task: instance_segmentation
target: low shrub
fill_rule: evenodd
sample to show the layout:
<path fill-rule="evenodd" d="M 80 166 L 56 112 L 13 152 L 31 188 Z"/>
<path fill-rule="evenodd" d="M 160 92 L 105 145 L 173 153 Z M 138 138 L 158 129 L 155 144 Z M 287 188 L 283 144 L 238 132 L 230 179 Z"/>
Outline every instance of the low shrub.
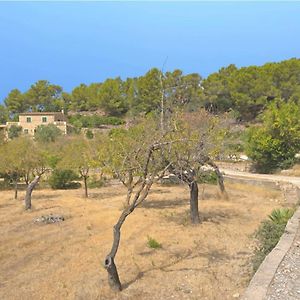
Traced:
<path fill-rule="evenodd" d="M 8 174 L 4 173 L 0 173 L 0 190 L 7 190 L 14 189 L 14 180 L 18 178 L 18 187 L 20 187 L 20 179 L 22 176 L 22 174 L 18 174 L 16 173 L 12 175 L 14 176 L 9 176 Z"/>
<path fill-rule="evenodd" d="M 12 189 L 12 186 L 9 181 L 5 180 L 0 180 L 0 190 L 5 190 Z"/>
<path fill-rule="evenodd" d="M 93 139 L 94 137 L 94 136 L 93 132 L 89 129 L 85 132 L 87 133 L 85 134 L 88 139 Z"/>
<path fill-rule="evenodd" d="M 280 208 L 282 209 L 277 209 L 273 210 L 271 214 L 269 215 L 269 219 L 263 221 L 258 229 L 255 234 L 255 237 L 258 241 L 258 246 L 255 251 L 254 256 L 252 262 L 254 273 L 258 269 L 260 265 L 268 254 L 270 253 L 277 244 L 285 230 L 286 225 L 288 221 L 292 216 L 294 212 L 294 209 L 284 208 Z"/>
<path fill-rule="evenodd" d="M 147 244 L 149 248 L 156 249 L 162 248 L 162 245 L 157 241 L 153 238 L 149 236 L 146 238 L 148 239 Z"/>
<path fill-rule="evenodd" d="M 207 171 L 204 171 L 200 170 L 197 175 L 197 182 L 201 184 L 205 183 L 209 184 L 213 184 L 216 185 L 217 183 L 217 176 L 215 172 L 211 170 Z"/>
<path fill-rule="evenodd" d="M 20 126 L 15 125 L 11 125 L 8 130 L 8 137 L 9 139 L 13 139 L 19 137 L 22 133 L 22 127 Z"/>
<path fill-rule="evenodd" d="M 100 188 L 104 186 L 106 182 L 107 181 L 105 177 L 103 177 L 100 179 L 96 176 L 91 176 L 88 180 L 88 187 L 91 188 Z"/>
<path fill-rule="evenodd" d="M 277 224 L 287 224 L 288 220 L 293 216 L 295 210 L 294 209 L 286 208 L 282 208 L 280 209 L 274 209 L 270 215 L 269 214 L 269 219 L 273 222 Z"/>
<path fill-rule="evenodd" d="M 52 124 L 47 124 L 49 125 L 41 125 L 37 126 L 34 136 L 35 140 L 39 142 L 44 143 L 55 142 L 58 138 L 62 136 L 62 132 L 56 125 Z"/>
<path fill-rule="evenodd" d="M 79 176 L 72 170 L 55 169 L 49 178 L 49 185 L 50 185 L 52 189 L 73 189 L 80 188 L 81 184 L 77 182 L 74 182 L 74 180 L 78 180 Z"/>

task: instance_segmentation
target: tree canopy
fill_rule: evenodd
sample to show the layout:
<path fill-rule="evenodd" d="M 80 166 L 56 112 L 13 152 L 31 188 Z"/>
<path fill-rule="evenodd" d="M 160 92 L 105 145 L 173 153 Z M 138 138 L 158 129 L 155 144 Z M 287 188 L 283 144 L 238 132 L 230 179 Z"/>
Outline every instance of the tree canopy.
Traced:
<path fill-rule="evenodd" d="M 300 60 L 292 57 L 292 59 L 276 63 L 268 63 L 262 66 L 252 66 L 239 68 L 232 64 L 223 68 L 204 79 L 198 73 L 183 74 L 182 70 L 176 69 L 172 71 L 163 72 L 156 68 L 152 68 L 143 75 L 123 80 L 119 77 L 109 78 L 102 82 L 96 82 L 89 85 L 83 83 L 73 89 L 70 93 L 64 92 L 62 87 L 44 80 L 39 80 L 23 93 L 17 89 L 13 89 L 4 100 L 5 108 L 8 113 L 0 107 L 0 120 L 6 120 L 8 116 L 12 118 L 16 114 L 29 111 L 59 111 L 63 108 L 67 111 L 81 112 L 99 110 L 110 116 L 123 116 L 128 113 L 132 116 L 160 110 L 162 98 L 165 102 L 166 111 L 179 107 L 184 107 L 188 112 L 203 107 L 214 113 L 220 113 L 228 111 L 233 111 L 237 119 L 244 121 L 254 120 L 274 99 L 282 99 L 287 102 L 292 101 L 299 104 L 300 96 Z"/>
<path fill-rule="evenodd" d="M 61 135 L 62 137 L 62 132 L 58 127 L 53 124 L 49 124 L 47 125 L 41 125 L 37 126 L 35 134 L 35 139 L 39 142 L 44 143 L 55 142 Z"/>
<path fill-rule="evenodd" d="M 8 129 L 8 137 L 9 139 L 13 139 L 19 137 L 22 133 L 22 128 L 21 126 L 13 125 L 15 124 L 11 125 Z"/>
<path fill-rule="evenodd" d="M 263 124 L 251 127 L 248 131 L 246 149 L 247 155 L 254 161 L 256 169 L 261 172 L 267 173 L 279 168 L 286 168 L 293 164 L 295 160 L 295 156 L 300 150 L 300 109 L 299 105 L 293 102 L 286 103 L 286 102 L 282 100 L 275 103 L 270 104 L 263 116 Z"/>
<path fill-rule="evenodd" d="M 203 81 L 204 100 L 208 103 L 216 106 L 218 111 L 225 111 L 231 109 L 235 111 L 240 119 L 245 120 L 253 120 L 266 107 L 268 103 L 276 98 L 286 101 L 294 101 L 299 104 L 300 94 L 300 59 L 291 59 L 278 63 L 268 63 L 260 67 L 254 66 L 245 67 L 238 69 L 235 65 L 231 65 L 225 68 L 221 68 L 219 72 L 211 74 L 207 79 Z"/>
<path fill-rule="evenodd" d="M 68 139 L 66 143 L 62 146 L 60 154 L 61 158 L 57 166 L 59 168 L 66 168 L 72 170 L 80 175 L 84 182 L 85 193 L 85 197 L 88 197 L 88 193 L 87 180 L 89 177 L 89 172 L 92 167 L 96 168 L 99 166 L 99 162 L 97 165 L 97 158 L 96 147 L 94 141 L 89 140 L 79 135 L 78 136 L 74 136 Z"/>

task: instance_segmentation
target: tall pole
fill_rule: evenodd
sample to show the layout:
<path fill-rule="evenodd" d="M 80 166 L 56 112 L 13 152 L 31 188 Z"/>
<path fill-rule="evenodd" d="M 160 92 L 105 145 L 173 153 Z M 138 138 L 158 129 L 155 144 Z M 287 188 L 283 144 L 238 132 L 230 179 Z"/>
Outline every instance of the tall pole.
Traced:
<path fill-rule="evenodd" d="M 160 77 L 161 93 L 161 107 L 160 124 L 161 130 L 163 133 L 165 129 L 164 127 L 164 123 L 165 107 L 165 91 L 163 82 L 164 70 L 165 65 L 168 59 L 168 57 L 167 56 L 164 62 L 160 73 Z"/>
<path fill-rule="evenodd" d="M 162 76 L 163 76 L 161 71 L 160 77 L 161 93 L 161 112 L 160 119 L 161 131 L 164 132 L 164 90 Z"/>

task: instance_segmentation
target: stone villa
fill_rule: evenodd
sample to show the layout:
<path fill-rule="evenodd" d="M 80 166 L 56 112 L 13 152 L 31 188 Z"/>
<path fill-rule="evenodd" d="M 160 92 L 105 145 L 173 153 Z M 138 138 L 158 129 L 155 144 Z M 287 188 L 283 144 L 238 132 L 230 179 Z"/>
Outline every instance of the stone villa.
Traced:
<path fill-rule="evenodd" d="M 33 136 L 35 132 L 37 127 L 40 125 L 44 125 L 53 124 L 57 126 L 63 133 L 63 134 L 67 134 L 67 119 L 63 112 L 64 111 L 60 112 L 34 112 L 20 113 L 19 116 L 19 121 L 17 122 L 7 122 L 6 125 L 2 125 L 2 128 L 5 128 L 7 131 L 12 125 L 21 126 L 24 134 L 28 134 Z"/>

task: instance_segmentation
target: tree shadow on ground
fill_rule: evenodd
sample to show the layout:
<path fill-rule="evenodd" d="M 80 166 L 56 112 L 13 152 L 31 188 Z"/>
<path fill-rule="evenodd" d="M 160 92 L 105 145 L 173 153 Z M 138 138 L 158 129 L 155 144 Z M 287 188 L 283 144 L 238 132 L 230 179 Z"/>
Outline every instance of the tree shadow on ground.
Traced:
<path fill-rule="evenodd" d="M 123 290 L 126 289 L 132 284 L 143 277 L 145 273 L 146 272 L 138 272 L 138 274 L 131 280 L 123 284 L 122 283 L 122 288 Z"/>
<path fill-rule="evenodd" d="M 155 188 L 154 188 L 150 190 L 149 193 L 150 194 L 165 194 L 170 193 L 170 191 L 165 189 Z"/>
<path fill-rule="evenodd" d="M 125 199 L 124 193 L 120 192 L 113 193 L 109 192 L 110 193 L 106 192 L 89 192 L 89 197 L 90 199 L 99 200 L 104 200 L 112 198 L 119 196 L 124 196 Z"/>
<path fill-rule="evenodd" d="M 209 222 L 217 224 L 220 224 L 225 222 L 230 219 L 238 216 L 239 215 L 235 210 L 229 209 L 214 209 L 216 210 L 206 211 L 201 211 L 201 209 L 199 213 L 200 215 L 200 222 L 202 223 Z M 166 212 L 163 214 L 166 220 L 170 222 L 173 222 L 179 225 L 183 225 L 186 226 L 190 225 L 192 226 L 190 219 L 190 213 L 189 209 L 181 212 Z"/>
<path fill-rule="evenodd" d="M 0 209 L 12 206 L 15 204 L 12 202 L 10 203 L 8 203 L 0 204 Z"/>
<path fill-rule="evenodd" d="M 223 223 L 223 222 L 227 220 L 238 216 L 239 215 L 238 212 L 232 209 L 225 209 L 223 210 L 219 209 L 215 209 L 211 211 L 206 211 L 200 212 L 200 218 L 202 223 L 207 222 L 211 222 L 217 224 Z"/>
<path fill-rule="evenodd" d="M 200 244 L 196 242 L 196 246 L 192 249 L 189 249 L 185 251 L 172 253 L 170 251 L 170 257 L 166 263 L 163 263 L 157 266 L 154 266 L 144 270 L 139 270 L 137 274 L 134 278 L 127 282 L 122 285 L 125 290 L 132 284 L 143 277 L 146 274 L 152 271 L 159 270 L 163 272 L 167 272 L 190 271 L 196 271 L 198 272 L 210 268 L 213 263 L 217 263 L 231 259 L 231 257 L 225 252 L 225 248 L 223 249 L 207 249 L 207 251 L 199 252 L 199 247 L 201 250 Z M 181 268 L 171 268 L 184 260 L 189 260 L 194 259 L 199 257 L 203 257 L 207 259 L 207 264 L 201 267 L 189 268 L 185 267 Z M 145 255 L 144 251 L 143 253 L 139 253 L 139 255 Z"/>
<path fill-rule="evenodd" d="M 50 195 L 42 194 L 43 195 L 36 194 L 38 195 L 34 195 L 33 198 L 34 200 L 32 201 L 47 200 L 54 200 L 60 197 L 59 195 L 53 194 L 48 194 Z"/>
<path fill-rule="evenodd" d="M 180 206 L 184 206 L 189 204 L 189 201 L 190 200 L 182 198 L 184 199 L 174 199 L 156 200 L 150 200 L 149 198 L 149 201 L 147 200 L 142 203 L 141 207 L 146 208 L 158 209 L 169 208 L 174 208 Z"/>

